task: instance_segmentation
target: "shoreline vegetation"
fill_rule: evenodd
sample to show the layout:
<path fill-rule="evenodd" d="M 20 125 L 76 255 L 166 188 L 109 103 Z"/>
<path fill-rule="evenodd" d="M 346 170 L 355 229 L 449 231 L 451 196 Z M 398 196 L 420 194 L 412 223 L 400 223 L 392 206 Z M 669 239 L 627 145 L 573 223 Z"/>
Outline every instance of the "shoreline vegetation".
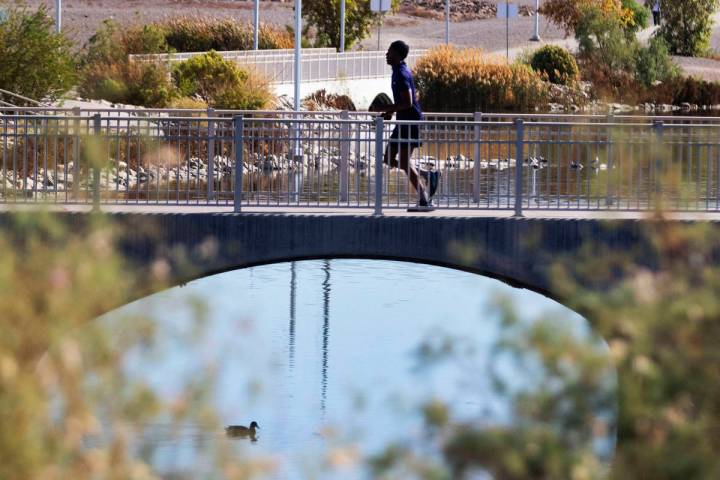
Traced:
<path fill-rule="evenodd" d="M 435 47 L 414 66 L 420 97 L 426 111 L 541 113 L 675 113 L 713 112 L 720 109 L 720 84 L 684 75 L 673 60 L 667 42 L 659 36 L 642 45 L 635 36 L 648 22 L 648 12 L 634 0 L 609 0 L 597 6 L 590 0 L 547 0 L 540 9 L 559 4 L 577 7 L 547 17 L 574 35 L 580 46 L 576 54 L 550 44 L 522 52 L 512 63 L 479 49 L 450 46 Z M 210 16 L 170 16 L 161 21 L 125 25 L 106 19 L 82 49 L 73 51 L 67 34 L 55 34 L 50 10 L 42 5 L 36 9 L 29 7 L 9 7 L 8 19 L 1 24 L 0 56 L 7 56 L 17 67 L 0 72 L 0 87 L 51 104 L 62 103 L 62 99 L 102 100 L 118 105 L 154 108 L 176 108 L 283 109 L 283 99 L 273 95 L 269 81 L 251 69 L 223 59 L 212 51 L 251 49 L 252 45 L 252 25 Z M 293 48 L 291 29 L 262 23 L 259 35 L 261 49 Z M 210 52 L 203 56 L 175 64 L 130 61 L 130 54 L 169 54 L 186 51 Z M 45 54 L 34 66 L 13 61 L 14 44 L 24 44 L 27 56 L 43 50 Z M 312 109 L 336 108 L 338 102 L 328 101 L 315 91 Z M 308 30 L 302 43 L 317 44 L 320 33 Z M 58 79 L 42 82 L 43 88 L 29 88 L 28 78 Z M 439 2 L 427 0 L 417 8 L 437 9 Z M 407 2 L 398 2 L 396 8 L 407 8 Z"/>

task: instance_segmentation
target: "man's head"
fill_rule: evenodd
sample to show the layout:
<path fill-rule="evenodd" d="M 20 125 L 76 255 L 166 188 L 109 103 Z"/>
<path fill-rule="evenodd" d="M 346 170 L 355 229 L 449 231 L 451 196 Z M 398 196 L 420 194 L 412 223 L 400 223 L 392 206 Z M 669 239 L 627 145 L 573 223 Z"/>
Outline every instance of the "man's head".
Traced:
<path fill-rule="evenodd" d="M 407 57 L 409 52 L 409 47 L 406 43 L 401 40 L 398 40 L 391 43 L 386 54 L 386 60 L 388 64 L 393 66 L 399 64 L 404 61 Z"/>

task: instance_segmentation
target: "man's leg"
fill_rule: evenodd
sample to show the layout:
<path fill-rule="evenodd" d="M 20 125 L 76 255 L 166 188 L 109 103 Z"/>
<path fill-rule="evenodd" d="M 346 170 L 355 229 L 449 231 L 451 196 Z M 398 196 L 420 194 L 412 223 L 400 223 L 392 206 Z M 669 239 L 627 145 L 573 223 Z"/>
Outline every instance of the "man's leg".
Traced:
<path fill-rule="evenodd" d="M 419 177 L 417 172 L 415 168 L 410 163 L 410 158 L 415 147 L 412 147 L 408 145 L 402 145 L 400 149 L 400 168 L 405 171 L 410 181 L 410 182 L 418 193 L 419 195 L 421 189 Z"/>
<path fill-rule="evenodd" d="M 398 155 L 398 145 L 391 140 L 388 144 L 385 150 L 383 162 L 391 168 L 398 168 L 397 153 Z"/>

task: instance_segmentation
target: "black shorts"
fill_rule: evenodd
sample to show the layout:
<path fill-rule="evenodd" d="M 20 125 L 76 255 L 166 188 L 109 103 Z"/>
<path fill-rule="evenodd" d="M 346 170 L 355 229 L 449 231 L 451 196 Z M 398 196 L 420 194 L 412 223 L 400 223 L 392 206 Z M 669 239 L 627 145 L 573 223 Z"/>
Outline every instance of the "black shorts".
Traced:
<path fill-rule="evenodd" d="M 403 124 L 401 125 L 396 125 L 390 137 L 390 147 L 399 148 L 400 146 L 414 148 L 422 147 L 422 143 L 420 140 L 419 125 L 415 124 Z"/>

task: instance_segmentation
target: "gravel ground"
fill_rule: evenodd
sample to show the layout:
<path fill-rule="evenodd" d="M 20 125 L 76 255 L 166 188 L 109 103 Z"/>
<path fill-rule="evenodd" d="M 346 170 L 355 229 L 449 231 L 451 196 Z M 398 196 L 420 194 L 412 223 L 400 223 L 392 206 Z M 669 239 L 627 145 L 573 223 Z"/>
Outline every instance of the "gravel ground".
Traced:
<path fill-rule="evenodd" d="M 180 15 L 199 15 L 224 18 L 234 18 L 240 21 L 252 21 L 252 2 L 248 0 L 216 0 L 212 1 L 190 0 L 63 0 L 63 25 L 79 45 L 83 45 L 105 19 L 111 18 L 121 24 L 146 23 Z M 414 48 L 428 48 L 444 42 L 444 21 L 418 17 L 401 13 L 388 16 L 381 32 L 381 46 L 383 50 L 389 42 L 396 39 L 404 39 Z M 476 46 L 489 50 L 500 50 L 505 48 L 505 21 L 500 19 L 451 22 L 451 41 L 459 45 Z M 293 2 L 262 1 L 261 21 L 282 26 L 294 24 L 294 13 Z M 525 46 L 533 32 L 534 20 L 528 17 L 519 17 L 510 20 L 510 47 Z M 540 32 L 544 40 L 558 39 L 564 36 L 559 30 L 543 21 Z M 377 30 L 373 29 L 372 36 L 364 41 L 358 48 L 377 49 Z M 25 0 L 32 8 L 43 3 L 53 15 L 55 0 Z M 519 0 L 520 5 L 534 6 L 534 0 Z"/>
<path fill-rule="evenodd" d="M 111 18 L 121 24 L 146 23 L 180 15 L 199 15 L 223 18 L 234 18 L 248 23 L 252 18 L 252 0 L 63 0 L 63 24 L 79 47 L 83 45 L 105 19 Z M 445 26 L 442 20 L 412 16 L 404 12 L 387 17 L 380 33 L 380 46 L 383 50 L 392 40 L 401 39 L 417 49 L 428 48 L 443 43 L 445 36 Z M 487 20 L 451 21 L 451 42 L 458 45 L 479 47 L 487 51 L 504 53 L 506 45 L 506 21 L 502 19 L 485 19 Z M 534 17 L 519 17 L 510 20 L 509 41 L 511 55 L 516 54 L 523 48 L 538 45 L 528 41 L 534 30 Z M 280 1 L 270 1 L 262 0 L 261 21 L 281 26 L 293 24 L 294 11 L 292 0 Z M 675 57 L 686 72 L 710 80 L 720 80 L 720 62 L 715 60 Z M 571 46 L 573 42 L 564 41 L 564 33 L 541 17 L 540 34 L 543 41 Z M 371 37 L 362 42 L 357 48 L 373 50 L 378 48 L 377 29 L 373 29 Z M 720 53 L 720 14 L 718 14 L 712 40 L 712 47 Z M 54 11 L 55 0 L 25 0 L 30 7 L 45 4 L 52 15 Z M 515 0 L 518 4 L 534 7 L 534 0 Z M 490 0 L 502 4 L 503 0 Z"/>

